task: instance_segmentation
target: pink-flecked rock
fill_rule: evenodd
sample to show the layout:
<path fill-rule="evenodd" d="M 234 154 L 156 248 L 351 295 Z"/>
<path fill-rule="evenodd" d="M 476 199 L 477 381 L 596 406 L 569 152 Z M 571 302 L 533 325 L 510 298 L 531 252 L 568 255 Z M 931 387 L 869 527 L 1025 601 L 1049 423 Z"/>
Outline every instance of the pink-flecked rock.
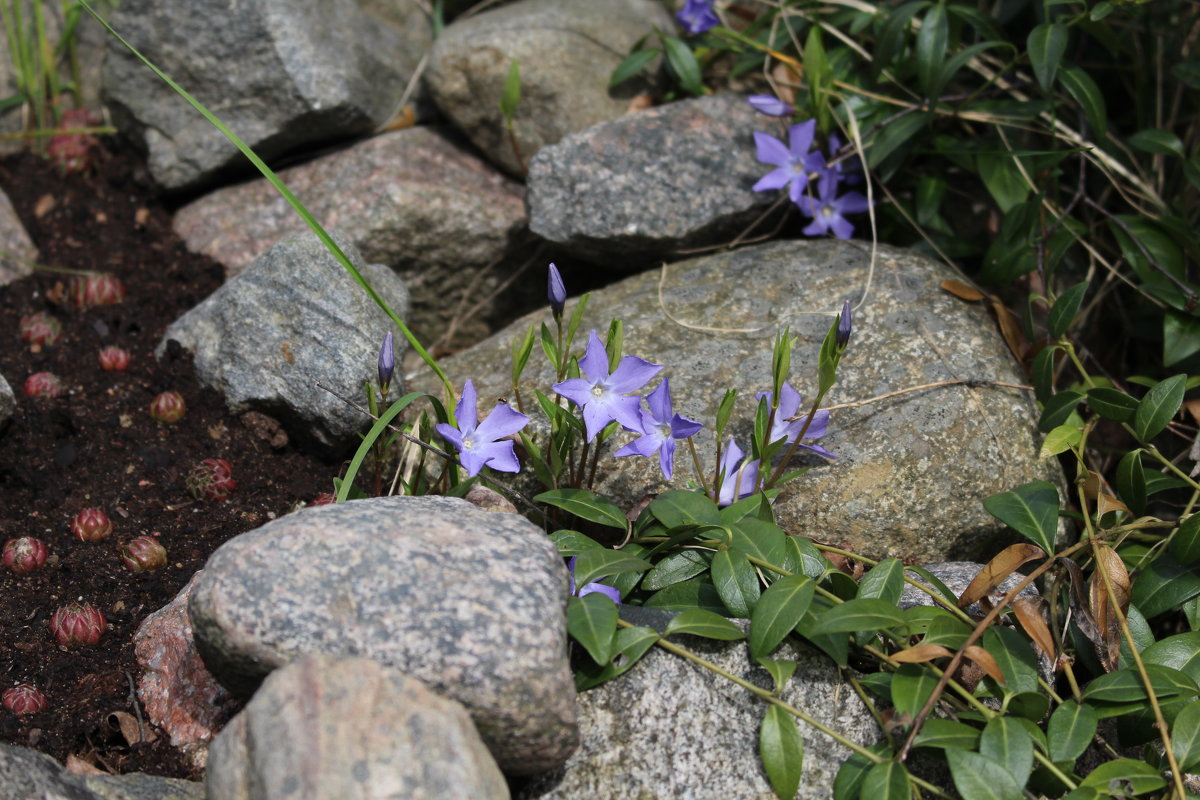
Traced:
<path fill-rule="evenodd" d="M 490 488 L 477 484 L 475 484 L 463 498 L 482 510 L 506 513 L 518 513 L 517 508 L 506 498 L 498 492 Z"/>
<path fill-rule="evenodd" d="M 195 647 L 187 606 L 192 589 L 201 572 L 197 572 L 168 605 L 146 617 L 134 635 L 135 655 L 142 670 L 138 683 L 138 695 L 149 719 L 169 736 L 172 746 L 179 747 L 199 769 L 206 764 L 208 742 L 240 705 L 207 671 Z"/>

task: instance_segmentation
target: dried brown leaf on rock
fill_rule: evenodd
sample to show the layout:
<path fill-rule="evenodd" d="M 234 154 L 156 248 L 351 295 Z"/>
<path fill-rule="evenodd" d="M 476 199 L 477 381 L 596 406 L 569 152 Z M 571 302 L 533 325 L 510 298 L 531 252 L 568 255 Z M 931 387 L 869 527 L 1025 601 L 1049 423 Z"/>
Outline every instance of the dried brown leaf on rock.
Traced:
<path fill-rule="evenodd" d="M 145 742 L 153 742 L 158 738 L 149 726 L 142 723 L 133 715 L 124 711 L 113 711 L 106 718 L 106 723 L 109 728 L 120 732 L 127 744 L 133 745 Z"/>
<path fill-rule="evenodd" d="M 1025 598 L 1016 598 L 1011 605 L 1018 622 L 1029 637 L 1048 659 L 1054 662 L 1056 649 L 1054 639 L 1041 613 L 1040 608 L 1044 601 Z"/>
<path fill-rule="evenodd" d="M 981 668 L 987 675 L 995 680 L 1002 685 L 1006 683 L 1004 676 L 998 664 L 993 656 L 980 646 L 975 645 L 971 645 L 964 650 L 965 657 Z"/>
<path fill-rule="evenodd" d="M 948 279 L 943 281 L 939 284 L 940 288 L 967 302 L 977 302 L 983 299 L 986 295 L 977 289 L 964 283 L 954 280 Z"/>
<path fill-rule="evenodd" d="M 1129 575 L 1119 555 L 1106 544 L 1095 542 L 1093 548 L 1095 559 L 1095 570 L 1089 584 L 1089 604 L 1101 641 L 1096 642 L 1097 655 L 1105 669 L 1110 671 L 1116 668 L 1118 662 L 1122 637 L 1120 621 L 1128 610 L 1131 590 Z M 1114 597 L 1120 610 L 1119 615 L 1111 603 Z M 1110 598 L 1109 586 L 1113 592 Z M 1108 578 L 1106 586 L 1105 574 Z"/>
<path fill-rule="evenodd" d="M 901 663 L 924 663 L 941 657 L 953 657 L 954 653 L 946 647 L 932 643 L 930 644 L 919 644 L 893 654 L 891 658 Z"/>
<path fill-rule="evenodd" d="M 66 770 L 72 773 L 80 775 L 108 775 L 109 773 L 96 767 L 91 763 L 76 755 L 72 754 L 67 757 L 65 764 Z"/>
<path fill-rule="evenodd" d="M 1031 544 L 1019 543 L 1007 547 L 988 562 L 965 589 L 958 601 L 959 608 L 964 608 L 981 599 L 1001 584 L 1004 580 L 1021 566 L 1030 561 L 1046 558 L 1046 554 L 1042 549 Z"/>

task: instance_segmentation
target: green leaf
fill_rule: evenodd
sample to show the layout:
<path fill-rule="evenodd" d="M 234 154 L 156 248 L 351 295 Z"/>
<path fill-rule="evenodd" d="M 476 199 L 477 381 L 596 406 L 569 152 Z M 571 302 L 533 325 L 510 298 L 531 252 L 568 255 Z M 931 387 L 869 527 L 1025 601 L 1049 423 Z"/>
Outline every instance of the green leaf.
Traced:
<path fill-rule="evenodd" d="M 935 80 L 938 75 L 945 56 L 949 33 L 948 17 L 943 3 L 939 2 L 932 4 L 923 18 L 921 28 L 917 35 L 915 54 L 918 84 L 925 96 L 935 99 L 931 94 L 936 91 Z"/>
<path fill-rule="evenodd" d="M 547 491 L 537 495 L 533 498 L 536 502 L 540 502 L 560 508 L 574 515 L 592 522 L 624 531 L 628 529 L 628 522 L 624 513 L 618 506 L 588 490 L 568 488 L 561 488 Z"/>
<path fill-rule="evenodd" d="M 1080 788 L 1094 787 L 1103 791 L 1109 791 L 1114 781 L 1135 795 L 1160 789 L 1166 785 L 1166 781 L 1158 770 L 1143 762 L 1125 758 L 1120 758 L 1101 764 L 1080 782 Z"/>
<path fill-rule="evenodd" d="M 880 7 L 880 12 L 886 20 L 876 46 L 874 54 L 875 58 L 874 65 L 877 70 L 890 66 L 897 56 L 903 52 L 907 30 L 910 21 L 914 15 L 931 4 L 925 0 L 917 0 L 893 9 Z"/>
<path fill-rule="evenodd" d="M 982 153 L 976 157 L 977 168 L 983 182 L 1002 212 L 1006 213 L 1025 200 L 1030 191 L 1030 186 L 1021 174 L 1012 157 L 1004 154 Z"/>
<path fill-rule="evenodd" d="M 1005 767 L 983 755 L 968 750 L 952 749 L 945 752 L 955 786 L 964 800 L 1023 800 L 1022 785 L 1006 772 Z"/>
<path fill-rule="evenodd" d="M 1039 455 L 1042 458 L 1058 455 L 1078 446 L 1082 440 L 1082 432 L 1079 427 L 1068 423 L 1056 427 L 1046 434 Z"/>
<path fill-rule="evenodd" d="M 1034 360 L 1031 370 L 1032 381 L 1034 386 L 1036 399 L 1040 402 L 1044 403 L 1054 395 L 1053 378 L 1055 366 L 1055 357 L 1060 347 L 1056 345 L 1047 347 L 1038 352 Z"/>
<path fill-rule="evenodd" d="M 1141 459 L 1141 449 L 1128 452 L 1118 464 L 1116 476 L 1116 484 L 1119 498 L 1123 501 L 1135 516 L 1141 516 L 1144 511 L 1148 496 L 1147 484 Z"/>
<path fill-rule="evenodd" d="M 700 492 L 674 489 L 662 493 L 649 504 L 648 511 L 668 529 L 690 524 L 695 525 L 712 525 L 722 523 L 716 505 L 713 500 Z"/>
<path fill-rule="evenodd" d="M 706 557 L 700 552 L 693 550 L 683 550 L 665 557 L 654 566 L 644 577 L 641 584 L 642 588 L 648 591 L 655 591 L 688 579 L 705 571 L 709 568 L 709 563 Z"/>
<path fill-rule="evenodd" d="M 859 583 L 858 597 L 867 598 L 878 598 L 893 604 L 898 604 L 904 588 L 904 565 L 897 558 L 887 558 L 880 562 L 862 577 Z"/>
<path fill-rule="evenodd" d="M 821 616 L 834 605 L 834 601 L 822 595 L 816 595 L 808 612 L 797 627 L 796 632 L 825 653 L 841 668 L 848 665 L 849 643 L 849 633 L 820 633 L 816 631 Z"/>
<path fill-rule="evenodd" d="M 928 700 L 938 682 L 938 677 L 930 670 L 919 664 L 902 664 L 893 674 L 891 685 L 891 699 L 897 713 L 901 715 L 901 720 L 915 718 Z"/>
<path fill-rule="evenodd" d="M 798 789 L 802 773 L 802 763 L 804 752 L 803 743 L 793 717 L 778 706 L 769 704 L 759 731 L 759 751 L 765 772 L 777 797 L 788 800 L 794 797 Z"/>
<path fill-rule="evenodd" d="M 1027 39 L 1027 49 L 1035 76 L 1042 89 L 1048 93 L 1052 90 L 1057 71 L 1068 42 L 1068 32 L 1065 25 L 1058 23 L 1042 23 L 1032 30 Z"/>
<path fill-rule="evenodd" d="M 1090 281 L 1084 281 L 1071 287 L 1059 295 L 1049 313 L 1047 323 L 1048 332 L 1052 338 L 1057 339 L 1064 335 L 1078 312 L 1087 291 L 1090 285 Z"/>
<path fill-rule="evenodd" d="M 925 127 L 930 118 L 930 112 L 920 111 L 905 115 L 883 127 L 870 141 L 866 148 L 866 157 L 869 168 L 875 169 L 892 153 L 911 139 Z"/>
<path fill-rule="evenodd" d="M 1200 513 L 1193 513 L 1180 522 L 1178 528 L 1172 536 L 1169 545 L 1169 552 L 1180 565 L 1189 565 L 1200 560 Z"/>
<path fill-rule="evenodd" d="M 1064 390 L 1055 394 L 1045 402 L 1042 414 L 1039 423 L 1039 431 L 1046 432 L 1065 423 L 1075 411 L 1076 407 L 1085 398 L 1082 393 L 1071 390 Z"/>
<path fill-rule="evenodd" d="M 799 571 L 805 575 L 815 580 L 820 580 L 832 566 L 817 547 L 808 539 L 802 536 L 787 536 L 785 544 L 788 552 L 788 557 L 785 561 L 795 558 L 799 561 Z"/>
<path fill-rule="evenodd" d="M 759 658 L 758 663 L 764 667 L 771 676 L 774 684 L 773 693 L 777 695 L 781 693 L 789 680 L 795 672 L 798 666 L 797 661 L 782 659 L 773 659 Z"/>
<path fill-rule="evenodd" d="M 757 660 L 771 653 L 789 632 L 795 628 L 810 607 L 816 586 L 814 581 L 801 574 L 780 578 L 764 591 L 752 610 L 749 643 L 750 657 Z"/>
<path fill-rule="evenodd" d="M 599 685 L 628 671 L 660 637 L 654 630 L 643 627 L 621 628 L 617 631 L 612 647 L 613 654 L 610 662 L 587 671 L 581 676 L 577 675 L 576 690 L 581 691 Z"/>
<path fill-rule="evenodd" d="M 779 526 L 753 517 L 746 517 L 731 526 L 731 548 L 774 565 L 782 565 L 787 557 L 786 535 Z"/>
<path fill-rule="evenodd" d="M 678 79 L 682 87 L 690 93 L 697 96 L 705 94 L 700 67 L 690 48 L 681 40 L 672 36 L 663 36 L 662 39 L 666 52 L 668 64 Z"/>
<path fill-rule="evenodd" d="M 960 749 L 973 750 L 977 747 L 980 737 L 980 730 L 964 723 L 938 718 L 928 718 L 915 738 L 913 743 L 913 747 L 924 747 L 942 749 Z"/>
<path fill-rule="evenodd" d="M 683 611 L 693 608 L 701 608 L 720 614 L 726 613 L 726 609 L 720 597 L 707 575 L 673 584 L 655 593 L 645 601 L 644 606 L 652 608 L 657 608 L 668 611 Z"/>
<path fill-rule="evenodd" d="M 957 649 L 963 646 L 972 631 L 964 622 L 947 611 L 940 609 L 941 613 L 932 617 L 929 621 L 925 636 L 922 642 L 929 644 L 939 644 L 950 649 Z"/>
<path fill-rule="evenodd" d="M 893 604 L 877 598 L 860 598 L 850 600 L 820 613 L 812 632 L 816 634 L 868 632 L 888 627 L 903 627 L 905 622 L 902 612 Z"/>
<path fill-rule="evenodd" d="M 611 599 L 602 593 L 597 592 L 580 597 L 569 597 L 567 612 L 567 631 L 584 648 L 598 665 L 606 665 L 611 660 L 618 615 L 616 606 Z"/>
<path fill-rule="evenodd" d="M 1027 692 L 1036 692 L 1038 688 L 1038 672 L 1037 659 L 1028 640 L 1011 628 L 993 626 L 986 631 L 983 638 L 983 647 L 996 661 L 1006 681 L 1003 688 L 1009 695 Z"/>
<path fill-rule="evenodd" d="M 588 550 L 602 550 L 606 548 L 598 542 L 582 533 L 571 530 L 560 530 L 550 534 L 550 538 L 562 556 L 566 558 L 578 555 Z"/>
<path fill-rule="evenodd" d="M 873 800 L 907 800 L 911 797 L 909 783 L 909 775 L 904 765 L 896 761 L 888 760 L 876 764 L 868 770 L 863 780 L 861 796 Z"/>
<path fill-rule="evenodd" d="M 1082 696 L 1084 700 L 1096 705 L 1097 716 L 1104 718 L 1142 709 L 1147 701 L 1146 689 L 1137 670 L 1126 668 L 1102 675 L 1094 679 L 1083 689 Z M 1181 671 L 1147 662 L 1145 668 L 1157 697 L 1161 702 L 1170 698 L 1188 699 L 1197 696 L 1197 686 L 1195 681 Z"/>
<path fill-rule="evenodd" d="M 1191 771 L 1200 761 L 1200 704 L 1188 704 L 1176 717 L 1171 729 L 1171 739 L 1173 752 L 1181 770 L 1186 772 Z"/>
<path fill-rule="evenodd" d="M 714 554 L 711 569 L 712 580 L 719 596 L 732 616 L 740 618 L 749 618 L 761 592 L 757 574 L 743 552 L 724 548 Z"/>
<path fill-rule="evenodd" d="M 518 60 L 513 59 L 506 77 L 500 102 L 500 108 L 506 120 L 511 123 L 521 96 L 521 80 Z"/>
<path fill-rule="evenodd" d="M 985 509 L 998 519 L 1040 547 L 1048 554 L 1053 553 L 1059 507 L 1059 497 L 1057 487 L 1047 481 L 1036 481 L 1019 487 L 1014 490 L 993 495 L 984 500 Z"/>
<path fill-rule="evenodd" d="M 1187 374 L 1179 374 L 1162 381 L 1152 388 L 1142 399 L 1135 414 L 1134 427 L 1135 436 L 1143 443 L 1147 443 L 1163 430 L 1178 411 L 1182 403 L 1186 387 Z"/>
<path fill-rule="evenodd" d="M 1134 148 L 1151 154 L 1174 155 L 1184 158 L 1184 150 L 1182 142 L 1176 134 L 1170 131 L 1158 129 L 1145 129 L 1128 137 L 1128 144 Z"/>
<path fill-rule="evenodd" d="M 1072 699 L 1067 699 L 1052 714 L 1048 723 L 1047 734 L 1050 759 L 1055 762 L 1072 762 L 1080 756 L 1091 743 L 1098 726 L 1098 717 L 1090 706 L 1078 703 Z"/>
<path fill-rule="evenodd" d="M 1107 111 L 1103 95 L 1094 80 L 1080 67 L 1062 67 L 1058 73 L 1058 81 L 1077 104 L 1082 108 L 1093 138 L 1097 141 L 1103 140 L 1107 131 Z"/>
<path fill-rule="evenodd" d="M 739 627 L 728 619 L 718 614 L 699 608 L 693 608 L 682 612 L 673 618 L 668 624 L 664 635 L 681 634 L 689 634 L 711 639 L 731 641 L 745 638 L 745 635 Z"/>
<path fill-rule="evenodd" d="M 1007 696 L 1007 706 L 1009 717 L 1018 722 L 1034 722 L 1044 719 L 1049 709 L 1050 701 L 1049 697 L 1039 691 L 1023 691 Z"/>
<path fill-rule="evenodd" d="M 1171 309 L 1165 309 L 1163 320 L 1163 367 L 1169 367 L 1195 354 L 1200 351 L 1200 319 L 1187 314 L 1179 313 Z"/>
<path fill-rule="evenodd" d="M 1033 741 L 1022 725 L 1013 718 L 998 716 L 990 720 L 985 726 L 980 737 L 979 750 L 980 754 L 1001 765 L 1018 785 L 1025 785 L 1032 771 L 1034 754 Z"/>
<path fill-rule="evenodd" d="M 1145 648 L 1141 655 L 1145 663 L 1159 665 L 1180 671 L 1200 685 L 1200 632 L 1186 632 L 1167 637 Z"/>
<path fill-rule="evenodd" d="M 513 386 L 517 385 L 531 355 L 535 337 L 534 325 L 530 325 L 521 341 L 514 338 L 512 345 L 512 378 Z"/>
<path fill-rule="evenodd" d="M 1090 408 L 1103 418 L 1122 423 L 1132 423 L 1138 404 L 1138 400 L 1124 392 L 1109 387 L 1100 387 L 1087 390 L 1087 402 Z"/>
<path fill-rule="evenodd" d="M 809 28 L 803 54 L 803 60 L 810 96 L 810 104 L 813 116 L 818 122 L 818 128 L 823 132 L 827 131 L 830 125 L 828 89 L 832 83 L 832 72 L 823 46 L 820 26 L 814 25 Z"/>
<path fill-rule="evenodd" d="M 1148 619 L 1176 608 L 1184 602 L 1200 594 L 1200 573 L 1193 569 L 1180 564 L 1168 554 L 1163 554 L 1138 573 L 1133 583 L 1131 599 Z"/>
<path fill-rule="evenodd" d="M 630 554 L 605 548 L 603 549 L 589 549 L 577 555 L 574 570 L 574 577 L 577 587 L 583 587 L 604 577 L 627 572 L 641 572 L 651 568 L 650 562 Z"/>
<path fill-rule="evenodd" d="M 651 62 L 662 54 L 662 50 L 652 49 L 634 51 L 619 64 L 610 77 L 609 85 L 610 89 L 641 73 Z"/>

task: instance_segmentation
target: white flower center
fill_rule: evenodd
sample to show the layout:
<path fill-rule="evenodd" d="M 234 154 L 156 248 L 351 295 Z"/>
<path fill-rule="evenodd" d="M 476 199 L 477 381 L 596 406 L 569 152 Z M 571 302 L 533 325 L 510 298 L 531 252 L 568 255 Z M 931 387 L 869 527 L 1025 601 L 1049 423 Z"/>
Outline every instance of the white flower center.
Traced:
<path fill-rule="evenodd" d="M 828 205 L 822 206 L 821 212 L 824 217 L 827 218 L 833 217 L 836 213 L 832 206 Z"/>
<path fill-rule="evenodd" d="M 661 438 L 665 440 L 671 438 L 672 434 L 671 426 L 666 422 L 658 424 L 658 431 Z"/>
<path fill-rule="evenodd" d="M 593 386 L 591 390 L 593 395 L 598 398 L 602 397 L 605 392 L 604 386 L 598 384 Z"/>

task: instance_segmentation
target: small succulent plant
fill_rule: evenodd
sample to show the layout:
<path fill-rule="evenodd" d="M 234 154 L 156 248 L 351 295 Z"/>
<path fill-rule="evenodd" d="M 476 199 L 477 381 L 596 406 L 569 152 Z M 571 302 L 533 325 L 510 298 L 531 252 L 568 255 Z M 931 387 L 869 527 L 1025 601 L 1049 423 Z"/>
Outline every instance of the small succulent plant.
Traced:
<path fill-rule="evenodd" d="M 122 372 L 126 370 L 130 359 L 130 355 L 128 351 L 115 346 L 109 346 L 102 349 L 99 353 L 99 362 L 102 368 L 106 371 L 115 371 Z"/>
<path fill-rule="evenodd" d="M 149 407 L 149 413 L 152 418 L 163 423 L 174 423 L 181 419 L 186 413 L 187 408 L 183 397 L 180 393 L 173 391 L 167 391 L 159 394 L 153 399 Z"/>
<path fill-rule="evenodd" d="M 47 701 L 43 692 L 31 684 L 23 683 L 5 690 L 0 697 L 3 706 L 18 717 L 31 715 L 46 709 Z"/>
<path fill-rule="evenodd" d="M 83 172 L 89 168 L 94 154 L 100 148 L 99 140 L 91 133 L 67 132 L 72 129 L 92 127 L 100 123 L 87 109 L 70 109 L 63 113 L 61 129 L 65 132 L 58 133 L 50 137 L 47 147 L 47 155 L 64 173 Z"/>
<path fill-rule="evenodd" d="M 238 486 L 232 476 L 231 465 L 226 460 L 210 458 L 202 461 L 191 469 L 186 479 L 187 488 L 190 494 L 198 500 L 203 499 L 222 501 L 228 499 L 229 494 Z"/>
<path fill-rule="evenodd" d="M 48 554 L 48 549 L 42 541 L 36 538 L 27 536 L 18 538 L 10 539 L 4 544 L 2 552 L 3 565 L 16 574 L 27 574 L 38 570 L 45 564 Z"/>
<path fill-rule="evenodd" d="M 54 398 L 61 395 L 65 389 L 61 380 L 51 372 L 39 372 L 31 375 L 24 381 L 23 392 L 29 398 L 42 397 Z"/>
<path fill-rule="evenodd" d="M 118 304 L 124 301 L 125 289 L 121 281 L 110 273 L 97 272 L 78 276 L 72 279 L 65 287 L 59 281 L 47 294 L 47 298 L 60 305 L 71 306 L 80 311 L 96 307 Z"/>
<path fill-rule="evenodd" d="M 318 506 L 332 504 L 334 503 L 336 498 L 333 493 L 324 492 L 317 495 L 308 505 L 311 506 Z"/>
<path fill-rule="evenodd" d="M 78 539 L 84 542 L 94 543 L 106 539 L 112 532 L 112 523 L 105 511 L 99 508 L 86 508 L 77 513 L 71 523 L 71 530 Z"/>
<path fill-rule="evenodd" d="M 50 622 L 50 629 L 56 640 L 64 646 L 79 645 L 94 645 L 98 643 L 107 627 L 107 622 L 102 612 L 87 602 L 73 602 L 57 609 L 52 616 Z"/>
<path fill-rule="evenodd" d="M 121 545 L 119 549 L 120 558 L 127 568 L 134 572 L 151 572 L 159 569 L 167 564 L 167 551 L 155 536 L 141 535 Z"/>
<path fill-rule="evenodd" d="M 46 312 L 40 311 L 29 315 L 22 316 L 19 325 L 22 340 L 30 345 L 35 352 L 44 347 L 53 347 L 61 337 L 62 331 L 61 322 Z"/>

